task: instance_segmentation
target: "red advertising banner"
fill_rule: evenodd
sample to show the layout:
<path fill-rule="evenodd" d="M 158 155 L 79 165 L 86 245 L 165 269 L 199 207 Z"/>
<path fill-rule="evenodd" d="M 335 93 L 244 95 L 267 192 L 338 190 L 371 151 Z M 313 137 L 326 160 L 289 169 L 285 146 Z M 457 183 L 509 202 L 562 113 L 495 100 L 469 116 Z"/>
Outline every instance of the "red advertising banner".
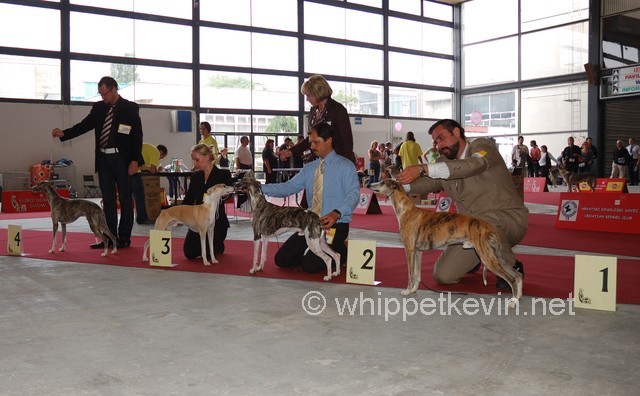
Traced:
<path fill-rule="evenodd" d="M 556 228 L 586 230 L 620 233 L 640 234 L 640 194 L 626 194 L 622 193 L 612 194 L 561 193 L 556 222 Z"/>
<path fill-rule="evenodd" d="M 50 211 L 50 207 L 48 202 L 44 193 L 38 193 L 28 190 L 17 190 L 13 191 L 2 191 L 2 212 L 9 213 L 29 212 Z M 69 198 L 70 192 L 68 189 L 58 189 L 57 191 L 62 197 Z"/>
<path fill-rule="evenodd" d="M 628 191 L 626 184 L 626 179 L 622 178 L 597 178 L 596 192 L 606 192 L 623 193 L 627 193 Z M 584 183 L 580 183 L 580 191 L 590 191 L 589 186 Z"/>
<path fill-rule="evenodd" d="M 381 214 L 382 212 L 378 202 L 376 196 L 373 191 L 367 188 L 360 188 L 360 198 L 357 206 L 354 211 L 354 213 L 359 214 Z"/>
<path fill-rule="evenodd" d="M 549 192 L 547 185 L 545 177 L 524 177 L 524 192 L 528 193 Z"/>

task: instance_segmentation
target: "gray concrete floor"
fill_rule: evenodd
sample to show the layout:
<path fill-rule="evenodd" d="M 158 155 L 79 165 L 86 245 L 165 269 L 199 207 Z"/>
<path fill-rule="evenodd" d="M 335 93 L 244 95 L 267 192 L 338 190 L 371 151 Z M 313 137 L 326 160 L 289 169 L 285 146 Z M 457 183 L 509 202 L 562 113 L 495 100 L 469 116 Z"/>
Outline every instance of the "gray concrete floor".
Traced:
<path fill-rule="evenodd" d="M 638 393 L 640 353 L 640 306 L 619 304 L 616 312 L 576 309 L 567 302 L 554 312 L 540 313 L 544 300 L 533 315 L 531 297 L 522 298 L 520 314 L 504 312 L 504 296 L 478 295 L 444 295 L 422 290 L 410 298 L 401 298 L 399 289 L 208 274 L 94 265 L 6 256 L 0 258 L 0 395 L 204 395 L 213 394 L 254 395 L 306 394 L 321 395 L 354 394 L 387 395 L 516 395 L 634 395 Z M 397 234 L 351 229 L 352 239 L 376 239 L 381 246 L 400 246 Z M 0 227 L 17 223 L 25 229 L 50 230 L 50 219 L 0 221 Z M 250 221 L 241 219 L 230 228 L 229 239 L 250 239 Z M 572 255 L 577 251 L 517 247 L 518 252 L 531 254 Z M 533 213 L 555 213 L 555 208 L 548 205 L 529 205 Z M 74 231 L 88 231 L 86 220 L 80 219 L 69 228 Z M 480 310 L 463 310 L 465 299 L 480 304 Z M 134 234 L 147 235 L 151 226 L 134 226 Z M 173 235 L 184 235 L 185 227 L 177 227 Z M 314 311 L 323 300 L 326 305 L 322 312 Z"/>

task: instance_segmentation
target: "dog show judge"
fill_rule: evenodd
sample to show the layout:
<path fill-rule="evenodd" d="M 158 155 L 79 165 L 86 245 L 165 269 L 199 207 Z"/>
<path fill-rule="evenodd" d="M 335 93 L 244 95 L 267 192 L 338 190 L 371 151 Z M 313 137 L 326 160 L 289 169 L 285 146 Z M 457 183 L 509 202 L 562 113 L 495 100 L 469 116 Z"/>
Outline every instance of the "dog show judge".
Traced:
<path fill-rule="evenodd" d="M 118 83 L 111 77 L 105 76 L 98 82 L 98 92 L 102 99 L 94 104 L 89 114 L 79 123 L 70 128 L 63 130 L 56 128 L 51 132 L 54 138 L 58 137 L 62 141 L 73 139 L 94 128 L 95 134 L 95 169 L 98 174 L 100 189 L 102 194 L 104 211 L 109 229 L 113 235 L 117 237 L 117 245 L 118 249 L 129 247 L 133 223 L 133 207 L 131 199 L 122 199 L 120 203 L 121 214 L 119 225 L 117 215 L 116 190 L 120 197 L 132 197 L 130 176 L 136 173 L 142 160 L 141 153 L 143 138 L 143 133 L 138 104 L 123 98 L 118 94 Z M 91 248 L 101 249 L 105 247 L 102 243 L 91 245 Z"/>
<path fill-rule="evenodd" d="M 502 252 L 505 262 L 524 275 L 523 265 L 516 258 L 512 248 L 524 238 L 528 224 L 528 210 L 518 194 L 506 165 L 494 142 L 485 138 L 478 138 L 471 141 L 465 139 L 464 129 L 456 120 L 446 119 L 436 122 L 428 131 L 437 145 L 440 155 L 434 164 L 415 165 L 403 170 L 398 176 L 398 180 L 412 193 L 423 194 L 444 190 L 454 200 L 458 212 L 479 218 L 494 226 L 500 238 Z M 466 273 L 476 271 L 479 266 L 479 258 L 474 249 L 464 249 L 462 244 L 448 246 L 436 262 L 433 275 L 435 281 L 441 284 L 457 283 Z M 509 288 L 508 284 L 502 279 L 498 277 L 497 288 Z"/>
<path fill-rule="evenodd" d="M 347 257 L 347 249 L 345 244 L 349 231 L 349 224 L 352 214 L 358 203 L 360 194 L 359 185 L 356 169 L 352 161 L 336 153 L 333 146 L 335 130 L 327 122 L 322 122 L 310 128 L 309 139 L 311 149 L 318 158 L 306 164 L 301 171 L 288 181 L 284 183 L 268 184 L 262 186 L 263 193 L 268 196 L 281 197 L 287 197 L 304 189 L 306 193 L 306 198 L 309 209 L 320 216 L 322 226 L 330 233 L 335 231 L 327 241 L 333 250 L 341 255 L 341 262 L 345 264 Z M 275 255 L 275 263 L 280 267 L 295 267 L 301 265 L 304 271 L 311 273 L 326 271 L 326 265 L 323 260 L 310 251 L 305 254 L 307 247 L 305 236 L 295 233 L 285 241 Z"/>

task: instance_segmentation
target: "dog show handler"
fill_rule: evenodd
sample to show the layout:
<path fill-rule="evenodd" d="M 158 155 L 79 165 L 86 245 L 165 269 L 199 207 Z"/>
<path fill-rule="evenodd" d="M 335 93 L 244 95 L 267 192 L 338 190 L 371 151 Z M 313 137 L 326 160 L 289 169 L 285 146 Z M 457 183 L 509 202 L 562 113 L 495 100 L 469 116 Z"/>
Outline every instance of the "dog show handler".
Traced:
<path fill-rule="evenodd" d="M 129 247 L 131 242 L 131 235 L 134 219 L 130 177 L 138 171 L 143 139 L 143 133 L 138 104 L 123 98 L 118 94 L 118 83 L 111 77 L 105 76 L 98 82 L 98 94 L 102 97 L 101 101 L 94 103 L 90 112 L 80 123 L 64 130 L 57 128 L 53 129 L 52 134 L 54 138 L 58 137 L 62 141 L 66 141 L 82 135 L 93 128 L 95 132 L 95 169 L 98 174 L 100 188 L 103 199 L 103 206 L 108 226 L 112 234 L 117 236 L 117 249 Z M 129 198 L 120 200 L 121 217 L 118 225 L 117 202 L 116 190 L 120 197 Z M 91 245 L 91 248 L 104 249 L 103 243 Z"/>
<path fill-rule="evenodd" d="M 476 217 L 486 221 L 495 227 L 500 238 L 502 253 L 506 263 L 513 264 L 515 269 L 524 275 L 523 265 L 516 258 L 512 248 L 524 238 L 528 224 L 528 210 L 519 196 L 502 157 L 493 141 L 485 138 L 479 138 L 469 141 L 465 139 L 464 129 L 456 120 L 442 119 L 432 125 L 428 132 L 437 144 L 440 155 L 434 164 L 415 165 L 403 170 L 398 176 L 399 181 L 413 194 L 424 194 L 444 190 L 455 203 L 458 212 Z M 474 270 L 480 260 L 474 249 L 464 249 L 460 244 L 448 246 L 436 262 L 433 276 L 435 281 L 441 284 L 457 283 L 468 272 Z M 502 279 L 498 277 L 497 288 L 509 288 L 508 284 Z"/>
<path fill-rule="evenodd" d="M 310 130 L 309 137 L 312 151 L 319 158 L 306 164 L 301 171 L 288 181 L 284 183 L 268 184 L 262 186 L 263 193 L 268 196 L 281 197 L 287 197 L 305 189 L 308 207 L 313 209 L 314 182 L 316 178 L 316 170 L 323 172 L 322 195 L 320 214 L 321 225 L 326 229 L 336 228 L 332 241 L 328 241 L 333 250 L 341 255 L 341 262 L 345 264 L 347 257 L 347 249 L 345 244 L 349 231 L 349 224 L 352 214 L 358 203 L 360 194 L 359 185 L 356 169 L 352 161 L 336 153 L 333 147 L 333 138 L 335 131 L 329 123 L 323 122 L 316 125 Z M 275 255 L 275 263 L 280 267 L 293 267 L 301 265 L 306 272 L 315 273 L 326 270 L 326 266 L 323 260 L 310 251 L 305 255 L 307 248 L 305 237 L 294 233 L 288 240 L 284 242 Z M 317 168 L 322 165 L 321 169 Z"/>
<path fill-rule="evenodd" d="M 217 168 L 214 164 L 215 157 L 211 147 L 205 144 L 198 144 L 192 148 L 191 157 L 195 166 L 198 171 L 191 176 L 189 186 L 183 201 L 183 205 L 199 205 L 203 203 L 205 194 L 209 188 L 217 184 L 222 183 L 231 186 L 233 183 L 229 170 Z M 224 200 L 219 203 L 217 217 L 214 228 L 214 254 L 222 254 L 225 249 L 224 242 L 226 238 L 228 229 L 230 226 L 225 209 Z M 187 259 L 194 259 L 203 256 L 201 245 L 200 234 L 189 229 L 184 239 L 183 252 Z M 212 255 L 207 244 L 206 258 L 210 258 Z"/>

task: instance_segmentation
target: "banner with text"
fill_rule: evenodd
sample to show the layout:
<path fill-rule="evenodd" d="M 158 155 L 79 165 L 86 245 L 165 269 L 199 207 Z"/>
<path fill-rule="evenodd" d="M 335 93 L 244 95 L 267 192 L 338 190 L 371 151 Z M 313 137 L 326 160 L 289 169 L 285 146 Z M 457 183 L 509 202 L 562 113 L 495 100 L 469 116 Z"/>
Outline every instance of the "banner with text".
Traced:
<path fill-rule="evenodd" d="M 640 234 L 640 194 L 605 194 L 561 193 L 556 222 L 556 228 L 599 231 L 634 234 Z"/>
<path fill-rule="evenodd" d="M 30 190 L 15 190 L 13 191 L 2 191 L 2 212 L 8 213 L 29 212 L 50 211 L 50 207 L 45 193 L 37 193 Z M 69 198 L 70 192 L 68 189 L 58 189 L 57 191 L 59 195 L 65 198 Z"/>

